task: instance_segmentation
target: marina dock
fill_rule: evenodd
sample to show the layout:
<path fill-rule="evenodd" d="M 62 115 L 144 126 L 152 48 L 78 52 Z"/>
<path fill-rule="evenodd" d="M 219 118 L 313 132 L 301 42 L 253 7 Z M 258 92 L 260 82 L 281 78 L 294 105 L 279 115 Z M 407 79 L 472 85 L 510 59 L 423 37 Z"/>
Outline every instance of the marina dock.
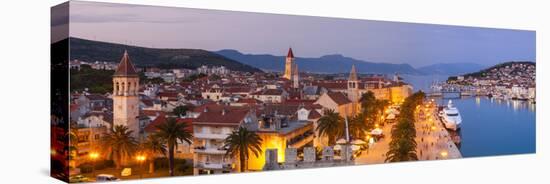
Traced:
<path fill-rule="evenodd" d="M 417 144 L 417 153 L 419 160 L 434 160 L 451 159 L 462 158 L 462 154 L 461 154 L 459 149 L 453 141 L 449 131 L 445 128 L 443 124 L 437 115 L 437 106 L 434 106 L 428 107 L 424 107 L 420 108 L 420 111 L 424 111 L 423 116 L 419 116 L 416 122 L 415 126 L 417 130 L 417 136 L 416 140 Z"/>

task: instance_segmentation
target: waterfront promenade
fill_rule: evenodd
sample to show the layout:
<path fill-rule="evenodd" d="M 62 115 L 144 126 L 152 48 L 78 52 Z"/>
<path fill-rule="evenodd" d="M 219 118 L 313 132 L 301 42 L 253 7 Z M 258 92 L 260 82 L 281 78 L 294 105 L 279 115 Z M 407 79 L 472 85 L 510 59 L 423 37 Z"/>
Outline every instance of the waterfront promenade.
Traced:
<path fill-rule="evenodd" d="M 382 129 L 385 136 L 384 138 L 371 145 L 369 149 L 365 151 L 363 151 L 359 157 L 355 158 L 355 162 L 357 165 L 366 164 L 375 164 L 384 163 L 386 158 L 385 154 L 386 154 L 389 149 L 389 144 L 391 141 L 391 129 L 394 124 L 386 124 L 380 129 Z"/>
<path fill-rule="evenodd" d="M 428 106 L 421 106 L 415 122 L 416 131 L 417 155 L 419 160 L 437 160 L 463 158 L 458 148 L 451 139 L 449 132 L 445 128 L 437 116 L 437 106 L 428 102 Z M 355 159 L 355 163 L 359 165 L 362 164 L 373 164 L 384 163 L 386 158 L 386 154 L 389 149 L 389 144 L 391 141 L 391 129 L 395 122 L 390 124 L 386 124 L 382 127 L 385 137 L 372 145 L 367 151 L 363 151 L 361 155 Z"/>
<path fill-rule="evenodd" d="M 419 112 L 415 124 L 417 131 L 417 135 L 416 139 L 417 145 L 417 153 L 419 160 L 437 160 L 448 159 L 463 158 L 458 148 L 452 140 L 448 131 L 444 126 L 437 115 L 438 114 L 436 105 L 432 103 L 427 103 L 427 105 L 419 108 Z"/>

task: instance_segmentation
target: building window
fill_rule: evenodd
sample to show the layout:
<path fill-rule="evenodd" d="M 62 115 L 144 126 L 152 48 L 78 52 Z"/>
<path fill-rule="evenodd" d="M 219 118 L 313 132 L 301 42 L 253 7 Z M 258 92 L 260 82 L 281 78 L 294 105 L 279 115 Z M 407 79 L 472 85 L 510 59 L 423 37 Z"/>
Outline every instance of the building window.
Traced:
<path fill-rule="evenodd" d="M 94 140 L 99 140 L 100 138 L 100 134 L 95 134 L 94 136 Z"/>

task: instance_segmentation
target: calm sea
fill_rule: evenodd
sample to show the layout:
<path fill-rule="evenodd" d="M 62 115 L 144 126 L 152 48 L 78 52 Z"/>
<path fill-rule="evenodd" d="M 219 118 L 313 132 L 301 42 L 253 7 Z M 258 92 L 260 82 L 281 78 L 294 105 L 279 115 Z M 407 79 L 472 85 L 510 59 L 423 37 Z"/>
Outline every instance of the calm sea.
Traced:
<path fill-rule="evenodd" d="M 464 157 L 488 156 L 514 154 L 535 153 L 536 149 L 536 110 L 535 105 L 529 102 L 508 100 L 496 100 L 485 97 L 469 97 L 458 99 L 452 99 L 454 104 L 460 111 L 462 118 L 462 127 L 459 133 L 462 141 L 460 149 Z M 403 76 L 404 80 L 412 84 L 415 91 L 421 89 L 425 91 L 429 91 L 429 87 L 433 81 L 442 81 L 446 80 L 447 76 Z M 438 99 L 439 104 L 446 104 L 449 99 Z"/>

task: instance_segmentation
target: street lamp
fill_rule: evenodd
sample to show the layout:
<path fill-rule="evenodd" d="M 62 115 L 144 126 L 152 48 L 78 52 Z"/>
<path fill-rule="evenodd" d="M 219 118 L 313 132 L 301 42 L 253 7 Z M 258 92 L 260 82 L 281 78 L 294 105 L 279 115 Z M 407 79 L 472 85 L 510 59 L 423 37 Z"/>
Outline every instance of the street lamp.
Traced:
<path fill-rule="evenodd" d="M 448 152 L 447 151 L 443 151 L 439 154 L 443 157 L 446 158 L 448 154 Z"/>
<path fill-rule="evenodd" d="M 90 154 L 89 152 L 89 157 L 92 161 L 92 177 L 94 177 L 95 173 L 94 174 L 95 170 L 95 162 L 99 156 L 100 155 L 96 152 L 91 152 Z"/>
<path fill-rule="evenodd" d="M 139 163 L 140 175 L 140 179 L 142 178 L 143 168 L 142 169 L 142 164 L 146 159 L 147 158 L 143 155 L 138 155 L 136 158 L 136 159 Z"/>

